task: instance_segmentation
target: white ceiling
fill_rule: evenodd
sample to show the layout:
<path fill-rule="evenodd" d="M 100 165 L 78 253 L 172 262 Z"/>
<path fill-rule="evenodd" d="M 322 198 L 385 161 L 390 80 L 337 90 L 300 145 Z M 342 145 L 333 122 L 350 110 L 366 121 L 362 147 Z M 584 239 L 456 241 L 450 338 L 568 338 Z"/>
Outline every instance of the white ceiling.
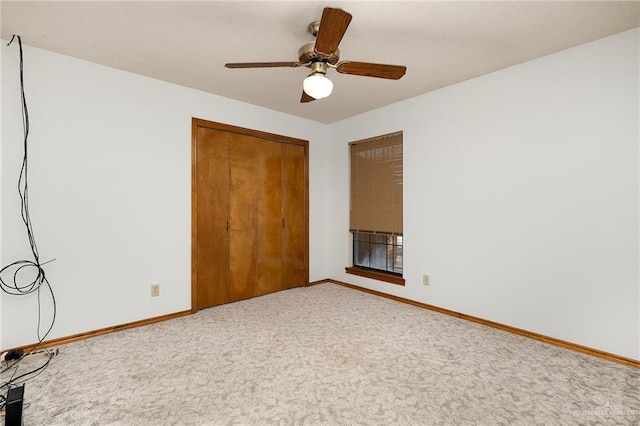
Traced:
<path fill-rule="evenodd" d="M 329 123 L 580 44 L 640 26 L 640 2 L 577 2 L 573 1 L 537 2 L 371 1 L 199 1 L 118 1 L 43 2 L 3 0 L 1 6 L 2 39 L 8 40 L 14 33 L 21 35 L 24 44 L 49 50 L 318 121 Z M 353 15 L 353 19 L 340 45 L 341 60 L 407 65 L 407 74 L 399 81 L 343 75 L 332 70 L 328 73 L 335 86 L 331 97 L 306 104 L 300 104 L 302 81 L 310 71 L 306 68 L 226 69 L 224 63 L 232 62 L 296 61 L 298 48 L 314 39 L 307 31 L 307 24 L 319 19 L 325 6 L 340 7 Z"/>

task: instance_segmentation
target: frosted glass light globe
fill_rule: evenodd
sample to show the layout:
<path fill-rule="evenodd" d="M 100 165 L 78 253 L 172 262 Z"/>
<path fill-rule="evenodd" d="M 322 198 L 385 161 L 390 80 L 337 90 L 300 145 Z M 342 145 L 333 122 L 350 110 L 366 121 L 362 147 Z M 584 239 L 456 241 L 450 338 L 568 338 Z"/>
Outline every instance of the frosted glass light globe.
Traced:
<path fill-rule="evenodd" d="M 333 88 L 333 84 L 324 74 L 320 73 L 314 73 L 304 79 L 303 84 L 303 88 L 304 92 L 315 99 L 319 99 L 327 97 L 331 94 Z"/>

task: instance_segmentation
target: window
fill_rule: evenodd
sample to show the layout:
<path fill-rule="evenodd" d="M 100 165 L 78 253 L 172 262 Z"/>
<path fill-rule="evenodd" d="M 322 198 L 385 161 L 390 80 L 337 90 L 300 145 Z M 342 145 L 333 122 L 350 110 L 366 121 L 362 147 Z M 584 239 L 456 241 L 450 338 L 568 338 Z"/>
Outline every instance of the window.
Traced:
<path fill-rule="evenodd" d="M 364 232 L 353 232 L 353 264 L 356 266 L 384 271 L 393 273 L 402 274 L 402 236 L 380 234 Z"/>
<path fill-rule="evenodd" d="M 404 283 L 401 277 L 403 269 L 402 190 L 403 173 L 402 132 L 395 133 L 350 143 L 351 175 L 351 194 L 350 229 L 353 239 L 353 267 L 347 268 L 347 272 L 396 283 Z"/>

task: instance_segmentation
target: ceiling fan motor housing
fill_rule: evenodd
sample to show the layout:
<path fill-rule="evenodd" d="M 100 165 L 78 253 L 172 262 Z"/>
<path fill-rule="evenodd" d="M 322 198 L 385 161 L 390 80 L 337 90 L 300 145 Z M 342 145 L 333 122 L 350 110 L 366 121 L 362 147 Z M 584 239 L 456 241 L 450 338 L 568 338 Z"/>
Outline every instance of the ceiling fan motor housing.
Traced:
<path fill-rule="evenodd" d="M 335 65 L 339 60 L 339 48 L 331 55 L 326 55 L 318 53 L 314 50 L 315 42 L 311 42 L 304 45 L 300 48 L 298 54 L 300 64 L 306 64 L 316 62 L 326 62 L 330 64 Z"/>

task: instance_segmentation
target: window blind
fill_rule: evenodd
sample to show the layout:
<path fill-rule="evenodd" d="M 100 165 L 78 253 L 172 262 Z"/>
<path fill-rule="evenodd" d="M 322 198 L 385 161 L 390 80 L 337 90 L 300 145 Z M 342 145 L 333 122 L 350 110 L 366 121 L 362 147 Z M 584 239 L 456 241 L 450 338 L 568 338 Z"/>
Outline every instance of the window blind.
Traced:
<path fill-rule="evenodd" d="M 402 143 L 402 132 L 386 135 L 350 143 L 351 175 L 351 193 L 350 230 L 356 232 L 370 232 L 394 235 L 402 235 L 403 222 L 402 195 L 402 174 L 403 166 Z"/>

